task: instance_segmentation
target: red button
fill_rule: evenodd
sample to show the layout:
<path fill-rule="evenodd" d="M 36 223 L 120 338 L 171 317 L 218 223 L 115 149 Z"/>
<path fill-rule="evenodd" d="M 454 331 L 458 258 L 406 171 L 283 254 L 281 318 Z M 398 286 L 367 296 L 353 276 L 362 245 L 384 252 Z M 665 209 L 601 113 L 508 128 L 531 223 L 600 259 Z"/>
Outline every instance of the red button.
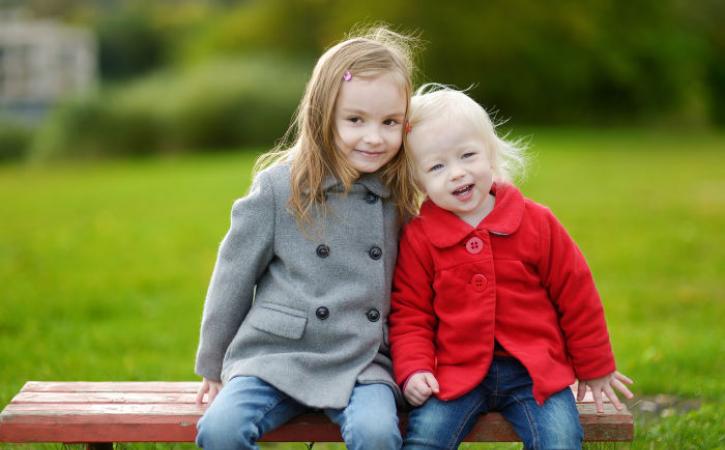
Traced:
<path fill-rule="evenodd" d="M 487 280 L 485 276 L 482 274 L 475 274 L 472 278 L 471 282 L 473 287 L 475 291 L 481 291 L 485 290 L 487 284 Z"/>
<path fill-rule="evenodd" d="M 466 244 L 466 248 L 468 252 L 472 254 L 476 254 L 480 253 L 483 249 L 483 240 L 478 237 L 473 237 L 467 241 Z"/>

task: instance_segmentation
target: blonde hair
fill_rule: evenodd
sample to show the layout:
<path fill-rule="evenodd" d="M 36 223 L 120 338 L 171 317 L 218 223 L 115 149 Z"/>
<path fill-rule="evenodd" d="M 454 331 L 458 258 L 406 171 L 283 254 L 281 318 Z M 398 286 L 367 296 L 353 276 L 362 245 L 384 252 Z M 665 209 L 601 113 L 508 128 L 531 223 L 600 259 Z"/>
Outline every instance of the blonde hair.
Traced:
<path fill-rule="evenodd" d="M 300 224 L 311 223 L 311 210 L 318 205 L 325 206 L 323 183 L 326 176 L 332 175 L 342 183 L 346 192 L 350 190 L 354 182 L 360 175 L 349 163 L 346 158 L 338 149 L 335 142 L 336 131 L 334 117 L 336 100 L 346 71 L 357 77 L 374 77 L 384 73 L 392 73 L 401 81 L 406 101 L 406 119 L 409 108 L 409 99 L 412 93 L 413 52 L 416 38 L 394 32 L 384 27 L 378 26 L 356 36 L 351 36 L 330 48 L 319 58 L 291 124 L 280 144 L 270 152 L 261 156 L 255 165 L 255 173 L 266 167 L 283 162 L 289 162 L 291 173 L 291 191 L 289 207 Z M 381 181 L 391 190 L 391 198 L 402 218 L 415 213 L 415 190 L 412 186 L 412 173 L 405 161 L 403 147 L 380 171 Z"/>
<path fill-rule="evenodd" d="M 411 109 L 409 115 L 410 129 L 414 129 L 431 118 L 442 117 L 463 121 L 477 131 L 489 152 L 490 160 L 492 164 L 493 178 L 495 182 L 513 183 L 514 179 L 523 176 L 526 164 L 526 146 L 522 140 L 510 141 L 498 136 L 496 132 L 496 126 L 483 107 L 470 97 L 466 93 L 438 83 L 427 83 L 418 88 L 411 100 Z M 406 135 L 405 146 L 408 146 Z"/>

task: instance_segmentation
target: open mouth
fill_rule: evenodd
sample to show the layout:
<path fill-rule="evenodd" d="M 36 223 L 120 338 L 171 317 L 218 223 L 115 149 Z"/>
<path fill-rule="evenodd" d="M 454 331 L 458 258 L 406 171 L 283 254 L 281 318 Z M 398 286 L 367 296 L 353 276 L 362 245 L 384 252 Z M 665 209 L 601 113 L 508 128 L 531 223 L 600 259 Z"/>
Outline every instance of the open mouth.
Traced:
<path fill-rule="evenodd" d="M 470 184 L 461 187 L 453 191 L 453 195 L 456 196 L 464 196 L 471 192 L 474 186 L 474 184 Z"/>

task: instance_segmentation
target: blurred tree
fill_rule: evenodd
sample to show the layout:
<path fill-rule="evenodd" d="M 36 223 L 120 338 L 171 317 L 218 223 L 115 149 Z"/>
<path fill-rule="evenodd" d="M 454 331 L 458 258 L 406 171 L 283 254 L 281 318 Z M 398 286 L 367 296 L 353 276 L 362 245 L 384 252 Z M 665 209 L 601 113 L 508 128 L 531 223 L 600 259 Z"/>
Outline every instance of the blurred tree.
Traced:
<path fill-rule="evenodd" d="M 271 148 L 275 141 L 283 136 L 300 98 L 309 68 L 292 64 L 287 60 L 268 57 L 246 57 L 221 60 L 176 71 L 159 71 L 147 77 L 93 93 L 83 98 L 71 99 L 61 104 L 39 130 L 29 151 L 30 157 L 39 160 L 59 158 L 85 158 L 112 155 L 141 155 L 165 152 L 204 151 L 252 146 Z"/>
<path fill-rule="evenodd" d="M 154 26 L 148 14 L 137 10 L 125 10 L 110 16 L 105 16 L 98 22 L 96 29 L 99 41 L 99 65 L 102 78 L 113 80 L 126 79 L 146 73 L 163 65 L 165 58 L 163 39 L 160 33 Z"/>
<path fill-rule="evenodd" d="M 718 125 L 725 126 L 725 25 L 725 2 L 718 0 L 702 0 L 695 3 L 688 8 L 683 8 L 690 14 L 689 27 L 689 32 L 695 35 L 702 35 L 707 42 L 706 65 L 705 69 L 706 77 L 706 84 L 709 88 L 708 97 L 709 101 L 708 108 L 713 119 Z"/>
<path fill-rule="evenodd" d="M 160 0 L 149 4 L 140 0 L 28 0 L 27 4 L 47 14 L 62 14 L 63 9 L 83 11 L 98 31 L 101 48 L 101 71 L 107 79 L 122 80 L 165 66 L 173 67 L 203 65 L 220 57 L 253 57 L 272 55 L 310 67 L 323 50 L 340 39 L 355 25 L 384 21 L 401 31 L 418 32 L 426 45 L 419 58 L 420 72 L 416 82 L 437 81 L 463 88 L 473 86 L 470 91 L 475 98 L 502 118 L 513 117 L 517 123 L 645 124 L 725 125 L 725 3 L 721 0 L 637 0 L 553 0 L 545 3 L 535 0 L 488 0 L 484 2 L 423 0 L 414 3 L 394 0 L 367 0 L 363 2 L 342 2 L 331 0 L 247 0 L 243 2 L 225 1 Z"/>
<path fill-rule="evenodd" d="M 634 2 L 619 0 L 562 0 L 542 3 L 534 0 L 491 0 L 484 2 L 421 0 L 414 4 L 384 0 L 369 0 L 361 4 L 328 0 L 249 0 L 212 19 L 209 26 L 199 29 L 181 44 L 185 62 L 201 61 L 217 53 L 232 54 L 268 51 L 313 61 L 323 49 L 338 40 L 355 24 L 385 21 L 404 31 L 418 31 L 427 44 L 420 58 L 421 74 L 418 81 L 437 81 L 465 88 L 473 85 L 472 94 L 485 105 L 519 121 L 614 123 L 661 121 L 669 123 L 706 124 L 713 119 L 725 99 L 721 84 L 725 66 L 717 49 L 722 2 L 711 0 L 693 4 L 680 0 L 641 0 Z"/>
<path fill-rule="evenodd" d="M 19 160 L 28 156 L 32 135 L 32 130 L 27 124 L 11 119 L 4 117 L 0 114 L 0 163 L 13 160 Z"/>

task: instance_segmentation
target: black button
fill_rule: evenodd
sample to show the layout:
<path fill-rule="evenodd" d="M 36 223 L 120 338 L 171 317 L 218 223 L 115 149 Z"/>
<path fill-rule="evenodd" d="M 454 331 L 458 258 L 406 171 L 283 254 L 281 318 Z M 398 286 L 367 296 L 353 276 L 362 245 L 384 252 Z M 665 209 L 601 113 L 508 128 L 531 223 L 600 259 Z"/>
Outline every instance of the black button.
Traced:
<path fill-rule="evenodd" d="M 321 258 L 326 258 L 328 257 L 330 253 L 330 248 L 326 245 L 322 244 L 317 247 L 316 252 L 317 256 Z"/>
<path fill-rule="evenodd" d="M 321 320 L 324 320 L 328 318 L 330 313 L 328 308 L 323 306 L 318 308 L 317 307 L 316 314 L 317 318 Z"/>
<path fill-rule="evenodd" d="M 365 201 L 369 204 L 373 204 L 377 202 L 378 198 L 379 197 L 375 194 L 371 192 L 368 192 L 365 197 Z"/>
<path fill-rule="evenodd" d="M 380 318 L 380 314 L 378 310 L 374 308 L 368 311 L 366 315 L 367 315 L 368 320 L 371 322 L 377 322 Z"/>
<path fill-rule="evenodd" d="M 369 251 L 369 256 L 374 260 L 379 260 L 382 256 L 382 251 L 379 247 L 375 246 L 373 246 Z"/>

